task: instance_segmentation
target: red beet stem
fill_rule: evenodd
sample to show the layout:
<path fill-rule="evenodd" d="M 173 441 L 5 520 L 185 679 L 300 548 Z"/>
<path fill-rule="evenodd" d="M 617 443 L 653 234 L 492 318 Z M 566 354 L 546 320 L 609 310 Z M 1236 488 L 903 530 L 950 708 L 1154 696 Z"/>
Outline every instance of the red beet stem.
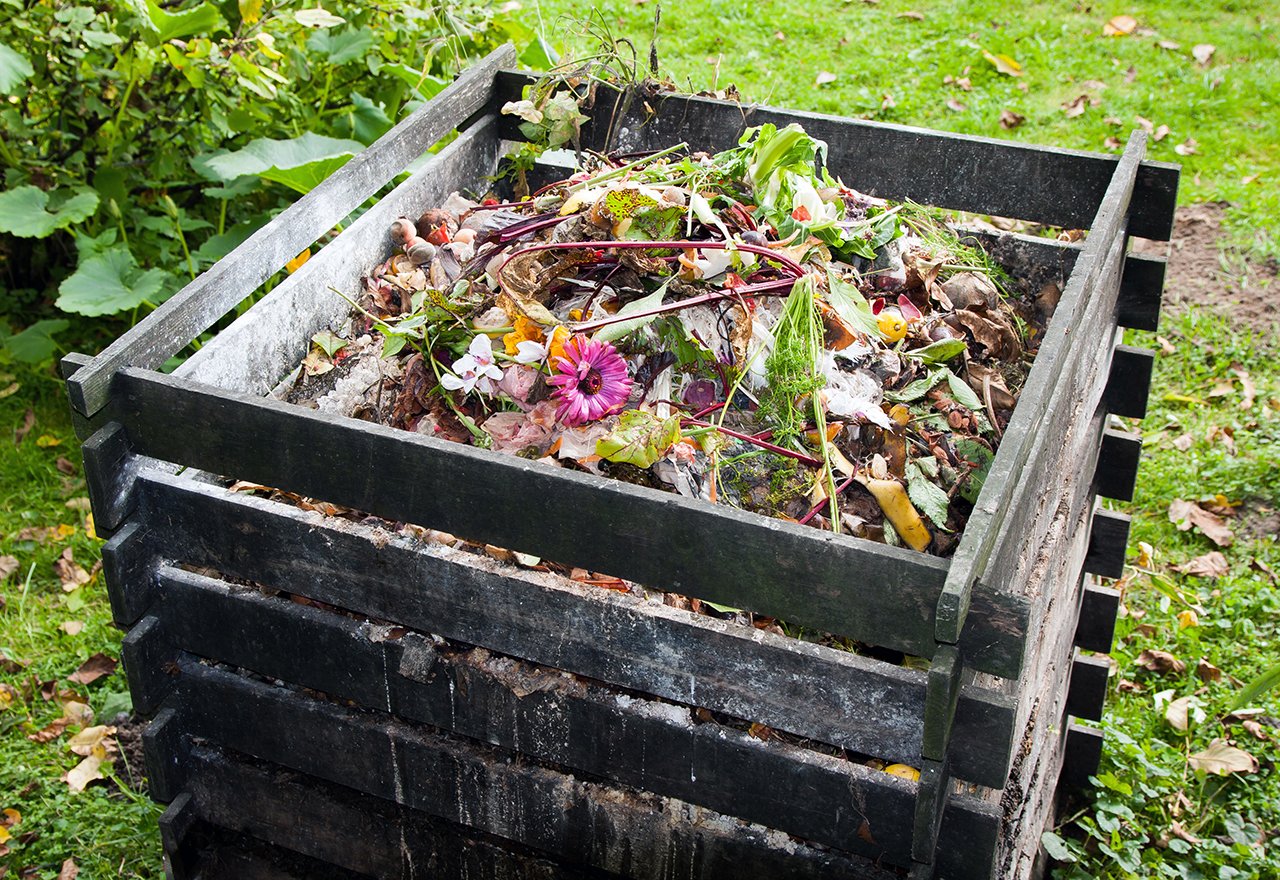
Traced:
<path fill-rule="evenodd" d="M 823 462 L 816 458 L 767 442 L 756 437 L 711 424 L 697 419 L 682 419 L 682 426 L 711 427 L 719 432 L 783 456 L 790 457 L 813 467 L 821 466 Z"/>
<path fill-rule="evenodd" d="M 802 525 L 807 524 L 816 515 L 830 504 L 830 498 L 827 498 L 812 508 L 802 517 L 797 522 Z M 840 494 L 852 484 L 855 478 L 851 477 L 847 479 L 836 488 L 836 495 Z"/>

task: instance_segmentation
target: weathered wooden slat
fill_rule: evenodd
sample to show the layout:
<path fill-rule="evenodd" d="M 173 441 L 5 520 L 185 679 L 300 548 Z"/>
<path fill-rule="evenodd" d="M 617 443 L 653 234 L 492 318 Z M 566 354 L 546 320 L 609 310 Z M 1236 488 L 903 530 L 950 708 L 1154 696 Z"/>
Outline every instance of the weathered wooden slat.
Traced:
<path fill-rule="evenodd" d="M 714 723 L 694 724 L 689 709 L 631 696 L 476 650 L 465 652 L 433 644 L 416 633 L 399 633 L 253 591 L 238 591 L 212 579 L 174 568 L 160 571 L 161 598 L 156 607 L 172 645 L 190 653 L 303 686 L 359 705 L 444 729 L 543 761 L 692 803 L 777 829 L 801 838 L 899 864 L 908 864 L 913 793 L 910 786 L 884 773 L 781 742 L 766 742 Z M 997 831 L 992 807 L 966 797 L 953 803 L 944 823 L 943 841 L 964 842 L 962 859 L 941 858 L 953 878 L 986 877 L 972 867 L 989 860 Z"/>
<path fill-rule="evenodd" d="M 146 727 L 143 733 L 144 757 L 147 771 L 148 791 L 152 799 L 160 803 L 170 803 L 184 792 L 189 762 L 190 745 L 184 728 L 173 708 L 167 707 L 159 711 Z"/>
<path fill-rule="evenodd" d="M 94 514 L 95 530 L 98 535 L 109 538 L 128 516 L 133 507 L 132 484 L 137 472 L 138 462 L 131 449 L 123 426 L 112 421 L 84 441 L 82 448 L 87 489 Z"/>
<path fill-rule="evenodd" d="M 144 538 L 145 528 L 140 522 L 130 522 L 121 527 L 102 548 L 103 571 L 114 622 L 120 627 L 131 627 L 145 612 L 151 602 L 152 592 L 149 581 L 151 567 Z"/>
<path fill-rule="evenodd" d="M 166 870 L 167 880 L 197 880 L 199 873 L 192 848 L 187 842 L 194 826 L 198 825 L 200 820 L 189 793 L 183 792 L 176 797 L 165 810 L 158 821 L 162 846 L 167 860 Z"/>
<path fill-rule="evenodd" d="M 1089 540 L 1089 551 L 1084 563 L 1084 570 L 1092 574 L 1102 577 L 1117 579 L 1123 575 L 1126 551 L 1131 519 L 1128 515 L 1100 508 L 1094 511 Z"/>
<path fill-rule="evenodd" d="M 1054 313 L 997 454 L 952 561 L 939 603 L 936 634 L 939 643 L 956 643 L 964 630 L 975 585 L 985 580 L 998 535 L 1012 508 L 1027 496 L 1022 476 L 1036 450 L 1045 447 L 1050 423 L 1058 414 L 1052 404 L 1065 400 L 1063 375 L 1073 376 L 1090 341 L 1111 337 L 1113 330 L 1103 322 L 1113 313 L 1116 290 L 1107 280 L 1108 272 L 1116 272 L 1123 256 L 1126 222 L 1146 142 L 1144 132 L 1134 132 L 1092 223 L 1090 235 Z"/>
<path fill-rule="evenodd" d="M 618 875 L 558 864 L 534 851 L 480 835 L 467 828 L 368 795 L 364 795 L 206 744 L 192 748 L 189 779 L 203 818 L 193 845 L 201 848 L 201 880 L 248 880 L 257 876 L 267 880 L 345 880 L 349 878 L 465 878 L 469 880 L 610 880 Z M 261 873 L 236 874 L 242 866 Z"/>
<path fill-rule="evenodd" d="M 471 554 L 422 543 L 284 505 L 169 476 L 141 479 L 139 488 L 155 545 L 180 563 L 216 567 L 224 576 L 244 579 L 417 629 L 689 705 L 706 707 L 809 738 L 868 753 L 890 751 L 909 764 L 919 756 L 924 705 L 924 674 L 859 656 L 749 628 L 548 574 L 518 570 Z M 977 687 L 966 689 L 957 712 L 958 739 L 952 761 L 963 778 L 998 787 L 1007 757 L 1012 703 Z"/>
<path fill-rule="evenodd" d="M 1167 261 L 1164 257 L 1146 254 L 1130 254 L 1127 258 L 1121 285 L 1117 315 L 1118 324 L 1133 329 L 1155 332 L 1158 328 L 1159 318 Z"/>
<path fill-rule="evenodd" d="M 134 712 L 146 718 L 158 711 L 161 703 L 172 689 L 172 663 L 174 656 L 164 632 L 164 626 L 157 616 L 148 615 L 129 631 L 122 643 L 121 657 L 132 697 Z"/>
<path fill-rule="evenodd" d="M 396 520 L 427 524 L 476 540 L 631 579 L 654 587 L 737 607 L 917 655 L 931 656 L 937 597 L 948 563 L 932 557 L 654 490 L 386 427 L 202 386 L 147 371 L 126 369 L 118 375 L 118 415 L 138 453 L 285 489 Z M 980 590 L 974 600 L 980 610 L 961 644 L 974 668 L 1008 675 L 1010 659 L 1020 656 L 1026 625 L 1022 601 L 1015 596 Z"/>
<path fill-rule="evenodd" d="M 926 759 L 921 763 L 919 785 L 912 833 L 912 858 L 919 864 L 935 866 L 939 853 L 939 835 L 942 816 L 950 800 L 953 783 L 950 770 L 946 760 Z"/>
<path fill-rule="evenodd" d="M 1077 717 L 1100 722 L 1107 692 L 1110 672 L 1110 662 L 1107 657 L 1082 655 L 1077 648 L 1073 662 L 1066 707 L 1068 714 Z"/>
<path fill-rule="evenodd" d="M 362 276 L 368 274 L 390 254 L 389 224 L 398 216 L 418 217 L 426 208 L 438 205 L 452 192 L 471 186 L 485 187 L 485 178 L 493 174 L 501 150 L 495 117 L 487 116 L 473 124 L 426 166 L 387 195 L 299 269 L 174 371 L 175 376 L 256 395 L 265 395 L 302 360 L 316 331 L 338 327 L 351 312 L 349 303 L 332 291 L 337 290 L 354 299 L 359 294 Z"/>
<path fill-rule="evenodd" d="M 614 102 L 609 90 L 602 88 L 583 132 L 583 145 L 601 149 L 612 120 L 617 133 L 613 147 L 626 151 L 654 150 L 686 141 L 692 149 L 714 151 L 736 146 L 742 130 L 768 122 L 781 127 L 795 121 L 811 135 L 828 142 L 828 169 L 851 186 L 874 195 L 983 214 L 993 214 L 1071 228 L 1090 228 L 1118 162 L 1114 157 L 952 133 L 682 95 L 637 96 L 629 113 L 613 121 Z M 1147 160 L 1138 171 L 1131 234 L 1163 241 L 1171 236 L 1179 166 Z M 509 100 L 518 100 L 522 89 L 532 81 L 526 73 L 502 71 L 491 104 L 496 109 Z M 517 117 L 505 116 L 503 136 L 524 141 Z"/>
<path fill-rule="evenodd" d="M 1066 751 L 1058 784 L 1067 789 L 1084 789 L 1088 787 L 1090 776 L 1096 775 L 1101 761 L 1103 734 L 1099 729 L 1079 725 L 1072 722 L 1068 728 L 1066 738 Z"/>
<path fill-rule="evenodd" d="M 1123 501 L 1133 500 L 1142 448 L 1141 436 L 1135 433 L 1108 429 L 1103 434 L 1097 467 L 1094 474 L 1094 492 L 1103 497 Z"/>
<path fill-rule="evenodd" d="M 1111 371 L 1106 385 L 1105 398 L 1108 411 L 1119 416 L 1141 419 L 1146 415 L 1148 397 L 1154 366 L 1154 351 L 1118 343 L 1115 348 L 1111 363 Z"/>
<path fill-rule="evenodd" d="M 1115 625 L 1121 596 L 1118 590 L 1093 583 L 1087 583 L 1085 587 L 1075 639 L 1075 645 L 1083 649 L 1100 653 L 1110 653 L 1113 646 Z"/>
<path fill-rule="evenodd" d="M 190 735 L 345 786 L 530 847 L 571 864 L 591 866 L 638 880 L 663 880 L 670 877 L 764 876 L 782 878 L 884 878 L 886 873 L 864 860 L 788 840 L 786 847 L 770 831 L 688 804 L 647 793 L 609 787 L 528 763 L 504 761 L 493 749 L 275 687 L 196 663 L 182 661 L 181 688 L 173 700 Z M 199 787 L 192 781 L 196 801 L 201 801 Z"/>
<path fill-rule="evenodd" d="M 347 163 L 344 167 L 255 232 L 251 237 L 104 350 L 95 360 L 67 380 L 73 407 L 83 415 L 91 415 L 107 403 L 114 374 L 124 366 L 158 367 L 212 325 L 304 249 L 316 241 L 440 139 L 486 104 L 493 92 L 495 70 L 514 60 L 514 49 L 508 45 L 495 50 L 460 75 L 457 80 Z"/>

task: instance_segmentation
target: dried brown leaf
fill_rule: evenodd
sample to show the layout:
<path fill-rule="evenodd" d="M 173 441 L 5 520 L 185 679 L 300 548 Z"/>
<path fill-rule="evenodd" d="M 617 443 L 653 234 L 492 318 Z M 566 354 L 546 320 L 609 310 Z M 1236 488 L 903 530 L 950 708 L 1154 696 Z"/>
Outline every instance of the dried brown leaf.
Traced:
<path fill-rule="evenodd" d="M 1181 44 L 1175 41 L 1169 40 L 1161 40 L 1156 43 L 1157 47 L 1165 50 L 1174 51 L 1180 49 Z"/>
<path fill-rule="evenodd" d="M 76 880 L 79 873 L 79 869 L 73 858 L 68 858 L 63 862 L 56 880 Z"/>
<path fill-rule="evenodd" d="M 1192 55 L 1198 64 L 1202 66 L 1209 66 L 1216 51 L 1216 47 L 1213 44 L 1196 44 L 1192 49 Z"/>
<path fill-rule="evenodd" d="M 1123 148 L 1124 144 L 1120 139 L 1114 136 L 1108 136 L 1104 141 L 1104 146 L 1110 150 L 1119 150 Z"/>
<path fill-rule="evenodd" d="M 20 445 L 34 428 L 36 423 L 36 417 L 33 409 L 27 409 L 24 415 L 23 423 L 15 432 L 15 445 Z"/>
<path fill-rule="evenodd" d="M 1134 663 L 1150 671 L 1161 674 L 1172 671 L 1176 674 L 1182 674 L 1186 668 L 1185 663 L 1168 652 L 1155 649 L 1145 649 L 1136 659 Z"/>
<path fill-rule="evenodd" d="M 1165 718 L 1168 723 L 1177 730 L 1185 732 L 1189 727 L 1189 716 L 1195 697 L 1185 696 L 1171 701 L 1165 709 Z"/>
<path fill-rule="evenodd" d="M 68 740 L 67 747 L 74 753 L 81 756 L 88 756 L 96 751 L 100 751 L 107 755 L 116 752 L 116 744 L 112 738 L 117 731 L 117 727 L 106 725 L 98 725 L 83 729 Z"/>
<path fill-rule="evenodd" d="M 922 21 L 925 17 L 923 13 L 913 10 L 909 10 L 897 14 L 897 18 L 915 21 Z"/>
<path fill-rule="evenodd" d="M 1196 503 L 1176 498 L 1170 505 L 1168 515 L 1169 521 L 1175 524 L 1180 531 L 1187 531 L 1194 527 L 1220 547 L 1230 546 L 1234 540 L 1234 536 L 1221 517 L 1205 509 Z"/>
<path fill-rule="evenodd" d="M 55 461 L 55 467 L 60 473 L 70 476 L 77 474 L 78 470 L 75 464 L 65 457 L 59 456 Z"/>
<path fill-rule="evenodd" d="M 7 580 L 13 573 L 19 569 L 20 563 L 18 559 L 11 555 L 0 556 L 0 582 Z"/>
<path fill-rule="evenodd" d="M 114 672 L 119 661 L 99 651 L 86 660 L 75 672 L 68 676 L 68 680 L 76 684 L 87 685 Z"/>
<path fill-rule="evenodd" d="M 1134 123 L 1136 124 L 1149 134 L 1153 132 L 1154 128 L 1154 124 L 1148 119 L 1140 115 L 1134 115 Z"/>
<path fill-rule="evenodd" d="M 1185 141 L 1179 144 L 1175 145 L 1174 150 L 1178 155 L 1187 156 L 1196 154 L 1198 145 L 1194 138 L 1188 137 Z"/>
<path fill-rule="evenodd" d="M 59 629 L 70 636 L 78 635 L 83 629 L 85 624 L 81 621 L 70 620 L 59 623 Z"/>
<path fill-rule="evenodd" d="M 1193 444 L 1194 439 L 1190 433 L 1185 433 L 1175 438 L 1172 442 L 1173 446 L 1179 451 L 1185 452 L 1190 449 Z"/>
<path fill-rule="evenodd" d="M 1256 387 L 1252 379 L 1248 373 L 1242 369 L 1236 368 L 1231 371 L 1238 377 L 1241 384 L 1242 392 L 1242 399 L 1239 405 L 1239 410 L 1249 410 L 1253 408 L 1256 397 Z"/>
<path fill-rule="evenodd" d="M 834 73 L 827 71 L 820 71 L 816 76 L 814 84 L 816 86 L 821 86 L 829 84 L 836 81 L 837 75 Z"/>
<path fill-rule="evenodd" d="M 72 592 L 90 581 L 90 573 L 74 561 L 72 549 L 68 546 L 54 564 L 54 569 L 61 582 L 62 588 L 65 592 Z"/>
<path fill-rule="evenodd" d="M 1222 676 L 1221 670 L 1206 659 L 1202 658 L 1197 662 L 1196 674 L 1202 681 L 1209 682 L 1220 680 Z"/>
<path fill-rule="evenodd" d="M 1246 719 L 1242 721 L 1242 726 L 1256 739 L 1262 741 L 1271 741 L 1271 736 L 1265 730 L 1260 722 L 1252 719 Z"/>
<path fill-rule="evenodd" d="M 1229 744 L 1225 739 L 1215 738 L 1207 749 L 1189 756 L 1188 762 L 1194 770 L 1221 775 L 1239 772 L 1252 773 L 1257 771 L 1259 767 L 1257 759 L 1247 752 Z"/>
<path fill-rule="evenodd" d="M 1169 126 L 1161 123 L 1152 133 L 1152 140 L 1158 142 L 1167 137 L 1170 132 Z"/>
<path fill-rule="evenodd" d="M 946 107 L 953 112 L 962 112 L 968 109 L 966 104 L 964 104 L 954 99 L 948 99 L 946 103 Z"/>
<path fill-rule="evenodd" d="M 63 777 L 73 792 L 83 792 L 88 785 L 93 781 L 105 778 L 100 770 L 105 757 L 92 754 L 83 759 Z"/>
<path fill-rule="evenodd" d="M 1186 575 L 1204 578 L 1217 578 L 1227 574 L 1229 566 L 1226 558 L 1220 551 L 1212 551 L 1203 555 L 1190 560 L 1182 565 L 1174 566 L 1175 570 Z"/>
<path fill-rule="evenodd" d="M 1000 113 L 999 122 L 1000 126 L 1006 130 L 1010 130 L 1018 127 L 1025 122 L 1025 116 L 1004 108 Z"/>
<path fill-rule="evenodd" d="M 1089 98 L 1087 94 L 1082 94 L 1069 101 L 1061 103 L 1062 108 L 1067 118 L 1076 118 L 1083 114 L 1089 103 Z"/>

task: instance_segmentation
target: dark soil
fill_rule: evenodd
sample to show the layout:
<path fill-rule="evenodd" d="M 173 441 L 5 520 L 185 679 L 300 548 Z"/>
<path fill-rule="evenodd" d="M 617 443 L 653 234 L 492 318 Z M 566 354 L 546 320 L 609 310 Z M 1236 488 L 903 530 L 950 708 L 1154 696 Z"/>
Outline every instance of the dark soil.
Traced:
<path fill-rule="evenodd" d="M 1164 292 L 1165 308 L 1176 312 L 1193 305 L 1207 307 L 1225 314 L 1242 329 L 1253 331 L 1260 339 L 1275 342 L 1280 338 L 1280 282 L 1280 267 L 1274 259 L 1263 262 L 1249 260 L 1223 241 L 1222 223 L 1228 204 L 1224 202 L 1207 202 L 1180 207 L 1176 213 L 1174 230 L 1169 245 L 1168 264 Z M 1163 243 L 1135 241 L 1135 250 L 1151 253 L 1163 253 Z"/>
<path fill-rule="evenodd" d="M 146 768 L 144 761 L 142 738 L 147 726 L 147 721 L 134 715 L 120 715 L 111 722 L 117 727 L 116 739 L 119 747 L 120 755 L 116 762 L 118 775 L 133 791 L 144 794 L 147 792 Z"/>

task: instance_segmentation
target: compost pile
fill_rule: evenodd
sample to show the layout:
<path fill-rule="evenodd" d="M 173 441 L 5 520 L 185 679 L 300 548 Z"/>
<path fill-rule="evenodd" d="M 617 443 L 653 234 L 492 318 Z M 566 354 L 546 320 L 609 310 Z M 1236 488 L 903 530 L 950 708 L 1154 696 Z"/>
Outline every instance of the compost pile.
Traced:
<path fill-rule="evenodd" d="M 832 178 L 824 168 L 825 145 L 797 126 L 748 130 L 737 147 L 715 155 L 686 152 L 683 145 L 642 157 L 588 156 L 580 171 L 519 201 L 472 201 L 456 194 L 389 229 L 389 257 L 367 279 L 342 333 L 319 333 L 287 399 L 449 440 L 582 470 L 940 556 L 952 552 L 979 490 L 1034 354 L 1034 310 L 1012 295 L 996 265 L 923 207 L 870 198 Z"/>

